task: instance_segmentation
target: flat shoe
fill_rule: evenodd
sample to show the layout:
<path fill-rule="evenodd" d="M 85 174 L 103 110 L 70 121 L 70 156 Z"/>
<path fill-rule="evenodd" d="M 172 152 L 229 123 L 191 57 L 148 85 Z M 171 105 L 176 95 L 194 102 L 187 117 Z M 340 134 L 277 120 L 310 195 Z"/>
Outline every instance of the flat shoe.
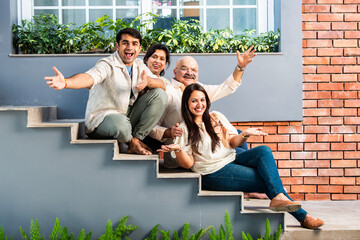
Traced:
<path fill-rule="evenodd" d="M 324 223 L 323 221 L 308 214 L 307 214 L 305 218 L 300 222 L 301 226 L 301 227 L 311 229 L 316 229 L 322 226 Z"/>
<path fill-rule="evenodd" d="M 280 211 L 290 212 L 294 212 L 298 211 L 301 207 L 301 204 L 297 203 L 298 202 L 293 202 L 289 200 L 284 200 L 272 199 L 270 203 L 270 210 L 279 212 Z"/>

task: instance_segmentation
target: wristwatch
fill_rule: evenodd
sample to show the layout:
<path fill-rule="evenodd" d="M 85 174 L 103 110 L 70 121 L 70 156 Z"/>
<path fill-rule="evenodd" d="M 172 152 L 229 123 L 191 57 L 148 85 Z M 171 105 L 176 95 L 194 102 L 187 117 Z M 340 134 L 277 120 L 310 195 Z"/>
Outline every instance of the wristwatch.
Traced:
<path fill-rule="evenodd" d="M 245 70 L 242 68 L 238 65 L 237 64 L 236 69 L 242 72 L 243 71 Z"/>

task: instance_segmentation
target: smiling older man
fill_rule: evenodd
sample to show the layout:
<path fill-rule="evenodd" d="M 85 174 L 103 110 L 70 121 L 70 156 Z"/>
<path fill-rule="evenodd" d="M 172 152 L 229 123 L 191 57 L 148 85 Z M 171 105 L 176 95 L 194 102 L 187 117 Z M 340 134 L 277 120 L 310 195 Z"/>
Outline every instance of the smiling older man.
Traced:
<path fill-rule="evenodd" d="M 183 135 L 181 131 L 177 126 L 183 121 L 181 114 L 181 102 L 183 90 L 189 85 L 198 81 L 198 69 L 199 69 L 197 61 L 193 57 L 187 56 L 179 59 L 176 63 L 174 71 L 174 77 L 171 82 L 167 87 L 166 91 L 168 98 L 168 102 L 164 113 L 156 126 L 152 130 L 149 135 L 150 137 L 169 145 L 175 137 Z M 241 54 L 237 51 L 237 61 L 236 66 L 232 74 L 220 85 L 207 85 L 199 83 L 205 88 L 211 101 L 215 101 L 234 93 L 241 83 L 241 79 L 245 68 L 252 60 L 256 55 L 252 46 L 245 53 Z M 170 168 L 178 167 L 176 160 L 171 157 L 169 153 L 164 153 L 164 166 Z"/>

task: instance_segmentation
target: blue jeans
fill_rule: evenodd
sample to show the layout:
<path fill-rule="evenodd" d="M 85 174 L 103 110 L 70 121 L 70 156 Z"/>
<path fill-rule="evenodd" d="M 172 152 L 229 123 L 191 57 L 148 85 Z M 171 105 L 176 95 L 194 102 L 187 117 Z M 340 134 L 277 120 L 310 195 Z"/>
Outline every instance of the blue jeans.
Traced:
<path fill-rule="evenodd" d="M 278 193 L 283 193 L 292 201 L 284 189 L 278 171 L 273 155 L 270 148 L 266 146 L 259 146 L 246 151 L 237 151 L 235 160 L 214 173 L 202 176 L 202 188 L 207 190 L 228 191 L 234 191 L 255 192 L 264 193 L 271 199 L 275 197 Z M 292 215 L 299 221 L 303 220 L 308 213 L 301 208 L 300 210 L 290 213 Z"/>

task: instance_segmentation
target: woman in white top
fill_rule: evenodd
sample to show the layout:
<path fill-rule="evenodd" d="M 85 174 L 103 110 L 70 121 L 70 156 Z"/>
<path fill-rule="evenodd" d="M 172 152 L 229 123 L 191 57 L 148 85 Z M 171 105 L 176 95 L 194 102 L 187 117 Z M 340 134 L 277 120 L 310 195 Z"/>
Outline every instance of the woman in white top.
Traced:
<path fill-rule="evenodd" d="M 179 125 L 183 132 L 183 136 L 177 138 L 174 144 L 162 146 L 160 151 L 169 152 L 176 156 L 179 165 L 187 169 L 191 168 L 195 172 L 202 174 L 202 188 L 207 190 L 228 191 L 263 192 L 271 199 L 270 205 L 270 209 L 276 211 L 288 211 L 300 222 L 302 227 L 313 229 L 317 228 L 323 225 L 323 221 L 311 216 L 304 211 L 299 203 L 293 202 L 284 189 L 277 168 L 273 155 L 270 148 L 266 146 L 259 146 L 243 152 L 236 153 L 235 148 L 241 145 L 251 136 L 268 135 L 260 130 L 262 128 L 250 128 L 238 134 L 236 128 L 232 126 L 225 116 L 218 112 L 209 113 L 209 109 L 211 104 L 208 96 L 204 88 L 198 84 L 192 84 L 184 89 L 181 108 L 184 121 Z"/>

